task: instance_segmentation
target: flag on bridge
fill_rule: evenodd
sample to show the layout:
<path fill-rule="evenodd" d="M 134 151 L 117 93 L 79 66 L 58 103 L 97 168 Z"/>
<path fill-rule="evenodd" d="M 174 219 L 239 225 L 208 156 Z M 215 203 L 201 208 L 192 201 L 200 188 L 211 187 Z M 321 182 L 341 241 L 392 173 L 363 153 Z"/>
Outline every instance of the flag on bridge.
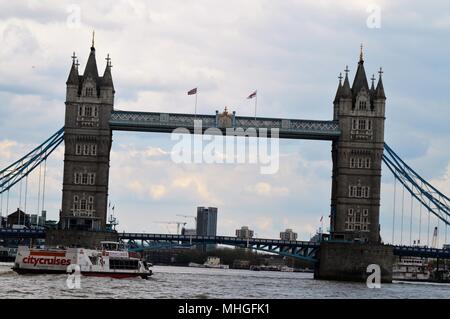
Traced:
<path fill-rule="evenodd" d="M 197 92 L 197 88 L 198 87 L 194 88 L 188 91 L 187 94 L 190 95 L 195 95 L 195 110 L 194 112 L 196 117 L 197 109 L 197 99 L 198 95 Z"/>
<path fill-rule="evenodd" d="M 247 99 L 251 99 L 255 97 L 256 97 L 257 93 L 256 89 L 255 91 L 248 96 Z"/>

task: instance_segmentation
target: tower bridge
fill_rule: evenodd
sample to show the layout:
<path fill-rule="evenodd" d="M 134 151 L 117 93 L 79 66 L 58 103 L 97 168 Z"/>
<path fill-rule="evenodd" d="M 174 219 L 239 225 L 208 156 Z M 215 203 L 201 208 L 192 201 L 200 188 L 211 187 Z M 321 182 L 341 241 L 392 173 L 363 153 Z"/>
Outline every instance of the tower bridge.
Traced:
<path fill-rule="evenodd" d="M 111 72 L 111 64 L 109 57 L 102 77 L 98 74 L 95 52 L 96 48 L 92 47 L 83 75 L 79 74 L 78 66 L 74 58 L 67 82 L 66 101 L 65 133 L 64 137 L 65 147 L 62 207 L 60 218 L 61 229 L 84 229 L 99 230 L 105 227 L 107 206 L 110 152 L 113 130 L 157 132 L 170 133 L 175 129 L 183 128 L 188 133 L 196 133 L 196 122 L 201 125 L 199 134 L 207 134 L 213 128 L 217 130 L 241 129 L 246 132 L 252 129 L 259 135 L 263 131 L 273 133 L 275 129 L 278 138 L 331 140 L 332 146 L 331 235 L 333 239 L 346 240 L 361 239 L 368 242 L 379 243 L 379 216 L 381 168 L 384 145 L 385 97 L 381 70 L 376 88 L 373 80 L 370 88 L 365 73 L 362 53 L 352 87 L 350 87 L 347 67 L 344 82 L 340 78 L 333 105 L 333 119 L 328 121 L 321 121 L 297 119 L 257 118 L 237 116 L 235 112 L 226 112 L 208 115 L 143 112 L 132 112 L 113 110 L 115 92 Z M 364 161 L 364 166 L 356 164 Z M 354 217 L 359 222 L 352 222 Z"/>
<path fill-rule="evenodd" d="M 349 68 L 345 68 L 345 77 L 340 76 L 336 93 L 333 101 L 332 118 L 328 121 L 288 118 L 245 117 L 227 111 L 210 114 L 185 114 L 161 112 L 137 112 L 114 109 L 115 90 L 109 56 L 102 76 L 98 71 L 94 45 L 92 45 L 84 71 L 80 73 L 79 64 L 74 54 L 66 86 L 65 117 L 64 127 L 30 153 L 0 171 L 0 194 L 7 192 L 45 160 L 64 141 L 64 167 L 61 210 L 58 230 L 45 232 L 12 230 L 0 230 L 0 236 L 31 238 L 45 237 L 49 243 L 86 246 L 105 238 L 107 213 L 110 153 L 114 131 L 134 131 L 168 133 L 181 128 L 185 134 L 212 134 L 225 133 L 240 136 L 253 136 L 290 139 L 328 140 L 331 144 L 332 168 L 330 214 L 330 240 L 319 245 L 306 242 L 290 244 L 264 241 L 252 243 L 254 249 L 263 249 L 317 260 L 316 278 L 362 280 L 368 262 L 381 265 L 383 281 L 390 281 L 393 255 L 406 254 L 434 254 L 426 249 L 396 247 L 383 244 L 380 235 L 380 198 L 382 163 L 385 163 L 394 176 L 419 203 L 424 206 L 429 215 L 434 215 L 447 226 L 450 213 L 450 199 L 430 185 L 405 163 L 384 141 L 386 97 L 383 85 L 381 67 L 377 81 L 373 76 L 370 87 L 366 75 L 363 56 L 361 51 L 353 83 L 350 87 Z M 207 239 L 198 237 L 193 240 L 242 245 L 235 239 L 219 237 Z M 115 235 L 125 240 L 135 240 L 132 235 Z M 140 235 L 141 240 L 158 240 L 148 236 Z M 187 241 L 185 237 L 177 237 L 177 241 Z M 446 252 L 436 251 L 441 256 L 446 256 Z"/>

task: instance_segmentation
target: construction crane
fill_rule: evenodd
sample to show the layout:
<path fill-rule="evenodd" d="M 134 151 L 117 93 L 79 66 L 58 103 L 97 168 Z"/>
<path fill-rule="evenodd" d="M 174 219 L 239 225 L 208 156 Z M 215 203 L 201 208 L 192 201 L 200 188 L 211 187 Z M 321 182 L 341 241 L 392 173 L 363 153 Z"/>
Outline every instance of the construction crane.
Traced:
<path fill-rule="evenodd" d="M 169 224 L 176 224 L 177 226 L 177 235 L 181 234 L 180 233 L 180 227 L 181 225 L 184 226 L 188 223 L 184 222 L 172 221 L 156 221 L 155 223 Z"/>
<path fill-rule="evenodd" d="M 197 220 L 197 217 L 192 215 L 175 215 L 179 217 L 190 218 L 194 218 L 196 224 Z"/>

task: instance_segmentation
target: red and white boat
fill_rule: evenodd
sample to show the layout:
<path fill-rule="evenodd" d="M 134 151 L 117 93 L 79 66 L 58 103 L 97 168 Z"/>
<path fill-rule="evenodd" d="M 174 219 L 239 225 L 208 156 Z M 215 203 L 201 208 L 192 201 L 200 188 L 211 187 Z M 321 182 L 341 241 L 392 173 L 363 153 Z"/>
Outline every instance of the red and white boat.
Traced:
<path fill-rule="evenodd" d="M 55 249 L 47 248 L 43 249 L 37 248 L 31 248 L 24 246 L 19 246 L 17 253 L 13 270 L 19 274 L 52 274 L 72 272 L 68 267 L 74 269 L 69 265 L 78 265 L 82 275 L 118 278 L 140 277 L 146 279 L 152 275 L 152 270 L 148 269 L 151 265 L 142 260 L 135 255 L 122 248 L 120 243 L 114 242 L 101 242 L 102 249 L 98 250 L 79 248 Z"/>

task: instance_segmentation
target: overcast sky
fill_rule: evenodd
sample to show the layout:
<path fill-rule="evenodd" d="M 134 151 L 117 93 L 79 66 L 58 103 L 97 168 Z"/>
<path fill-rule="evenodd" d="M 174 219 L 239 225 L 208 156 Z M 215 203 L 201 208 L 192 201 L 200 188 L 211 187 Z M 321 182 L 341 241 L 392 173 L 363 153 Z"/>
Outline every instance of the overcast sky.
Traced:
<path fill-rule="evenodd" d="M 383 79 L 387 97 L 385 141 L 409 164 L 446 194 L 450 194 L 450 12 L 450 4 L 440 1 L 327 1 L 323 0 L 289 1 L 250 0 L 244 1 L 181 0 L 161 1 L 13 1 L 0 0 L 0 167 L 6 166 L 34 147 L 64 125 L 65 84 L 71 64 L 71 55 L 75 50 L 83 70 L 89 53 L 92 29 L 96 34 L 95 42 L 99 72 L 103 72 L 108 52 L 112 59 L 117 109 L 165 112 L 194 112 L 194 98 L 186 95 L 187 90 L 199 86 L 198 113 L 211 114 L 226 107 L 240 115 L 253 115 L 253 102 L 245 99 L 253 90 L 258 89 L 258 116 L 331 120 L 333 100 L 338 82 L 337 76 L 348 64 L 352 81 L 357 64 L 360 44 L 364 43 L 365 65 L 369 78 L 381 65 L 385 73 Z M 282 229 L 293 228 L 303 240 L 320 226 L 321 215 L 328 225 L 331 185 L 331 142 L 288 140 L 280 143 L 280 171 L 273 175 L 261 175 L 257 165 L 182 165 L 173 163 L 169 155 L 173 145 L 169 135 L 140 133 L 114 132 L 111 160 L 110 199 L 120 222 L 119 230 L 175 233 L 177 227 L 154 222 L 184 220 L 192 227 L 194 219 L 184 219 L 175 215 L 195 215 L 196 206 L 218 206 L 218 234 L 233 235 L 236 228 L 247 224 L 261 237 L 277 237 Z M 50 219 L 58 219 L 61 198 L 63 151 L 62 145 L 49 161 L 45 205 Z M 383 240 L 391 241 L 393 179 L 384 166 L 382 188 L 381 227 Z M 37 210 L 38 179 L 35 173 L 29 182 L 27 209 L 31 214 Z M 18 206 L 17 188 L 11 193 L 9 211 Z M 419 212 L 414 210 L 414 218 L 418 220 Z M 4 198 L 2 212 L 6 211 Z"/>

